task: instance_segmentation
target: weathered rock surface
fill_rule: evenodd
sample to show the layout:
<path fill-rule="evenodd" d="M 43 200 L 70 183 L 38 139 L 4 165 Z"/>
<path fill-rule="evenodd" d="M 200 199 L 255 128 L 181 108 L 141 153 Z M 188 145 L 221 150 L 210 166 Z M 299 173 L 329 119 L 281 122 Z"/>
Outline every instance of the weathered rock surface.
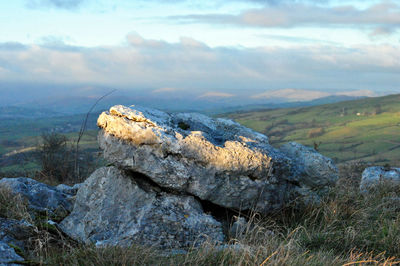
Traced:
<path fill-rule="evenodd" d="M 280 151 L 281 151 L 292 160 L 292 162 L 297 170 L 296 176 L 297 176 L 298 187 L 296 189 L 301 196 L 303 203 L 311 203 L 319 200 L 319 196 L 325 192 L 327 188 L 334 185 L 338 179 L 338 170 L 332 160 L 322 155 L 311 148 L 307 147 L 295 142 L 290 142 L 280 147 Z"/>
<path fill-rule="evenodd" d="M 362 177 L 360 185 L 360 190 L 363 191 L 367 191 L 373 188 L 382 183 L 386 183 L 394 185 L 400 185 L 400 168 L 392 168 L 386 169 L 388 168 L 377 166 L 373 166 L 375 167 L 369 167 L 364 170 L 362 174 Z"/>
<path fill-rule="evenodd" d="M 99 134 L 98 139 L 105 158 L 120 168 L 142 173 L 160 186 L 178 192 L 195 196 L 226 208 L 241 210 L 248 210 L 253 208 L 262 213 L 267 213 L 280 207 L 296 197 L 303 196 L 310 198 L 323 188 L 335 182 L 338 177 L 338 171 L 331 161 L 316 152 L 301 145 L 292 143 L 283 147 L 283 152 L 272 147 L 265 136 L 226 119 L 213 119 L 203 115 L 190 113 L 168 114 L 157 110 L 135 106 L 131 108 L 120 106 L 113 106 L 109 112 L 103 112 L 98 119 L 98 124 L 102 129 Z"/>
<path fill-rule="evenodd" d="M 25 249 L 25 245 L 29 238 L 33 237 L 37 234 L 36 227 L 29 223 L 23 220 L 19 221 L 18 220 L 2 218 L 0 216 L 0 241 L 8 244 L 12 244 L 22 249 Z"/>
<path fill-rule="evenodd" d="M 128 175 L 115 167 L 104 167 L 97 170 L 86 180 L 78 191 L 73 212 L 60 223 L 60 228 L 71 237 L 86 243 L 91 242 L 101 245 L 123 245 L 140 244 L 165 248 L 183 248 L 202 243 L 206 238 L 215 241 L 223 241 L 224 237 L 221 224 L 211 216 L 204 213 L 201 205 L 193 196 L 168 194 L 148 182 L 147 178 L 137 173 L 132 173 Z"/>
<path fill-rule="evenodd" d="M 306 186 L 310 188 L 318 188 L 322 189 L 335 184 L 338 178 L 338 171 L 332 160 L 322 155 L 311 148 L 307 147 L 295 142 L 290 142 L 280 147 L 280 151 L 292 159 L 298 170 L 298 176 L 297 181 L 302 185 Z"/>
<path fill-rule="evenodd" d="M 64 184 L 60 184 L 55 187 L 55 189 L 63 193 L 73 196 L 75 196 L 78 190 L 82 185 L 82 183 L 76 183 L 78 184 L 74 184 L 72 187 Z"/>
<path fill-rule="evenodd" d="M 0 266 L 6 266 L 15 265 L 19 265 L 18 262 L 22 262 L 25 260 L 17 254 L 14 249 L 7 244 L 7 243 L 0 241 Z"/>
<path fill-rule="evenodd" d="M 75 197 L 74 196 L 74 190 L 72 187 L 68 192 L 65 188 L 69 186 L 65 186 L 62 190 L 56 188 L 39 182 L 29 178 L 19 177 L 21 178 L 4 178 L 0 180 L 0 188 L 2 187 L 10 189 L 12 193 L 19 194 L 29 201 L 28 208 L 35 212 L 48 213 L 52 217 L 64 218 L 66 216 L 72 211 Z"/>

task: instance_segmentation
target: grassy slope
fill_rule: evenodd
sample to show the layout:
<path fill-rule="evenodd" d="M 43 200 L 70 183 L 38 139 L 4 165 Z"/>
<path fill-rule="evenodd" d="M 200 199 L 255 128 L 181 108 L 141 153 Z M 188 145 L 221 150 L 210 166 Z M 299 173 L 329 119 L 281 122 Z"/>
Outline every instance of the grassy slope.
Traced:
<path fill-rule="evenodd" d="M 399 166 L 398 159 L 400 155 L 400 141 L 398 134 L 400 127 L 400 95 L 391 95 L 386 97 L 370 98 L 310 107 L 303 107 L 246 112 L 230 113 L 228 117 L 269 136 L 272 144 L 278 146 L 290 141 L 296 141 L 313 147 L 314 143 L 320 143 L 318 148 L 320 152 L 340 162 L 356 159 L 360 159 L 380 164 L 388 163 Z M 40 140 L 40 134 L 55 128 L 62 132 L 68 131 L 72 133 L 65 133 L 72 143 L 77 137 L 77 133 L 84 118 L 84 115 L 32 119 L 0 119 L 0 156 L 15 151 L 20 151 L 27 148 L 37 146 Z M 81 141 L 81 149 L 97 148 L 95 122 L 98 114 L 92 114 L 89 119 L 88 124 L 89 130 Z M 323 128 L 324 132 L 321 136 L 310 137 L 310 131 Z M 35 166 L 29 165 L 29 169 Z M 358 117 L 356 113 L 362 114 Z M 373 114 L 379 110 L 378 114 Z"/>
<path fill-rule="evenodd" d="M 400 124 L 400 94 L 382 97 L 370 98 L 311 107 L 255 111 L 257 112 L 234 113 L 227 116 L 246 126 L 268 135 L 272 144 L 278 146 L 291 141 L 295 141 L 312 147 L 317 142 L 319 151 L 325 155 L 335 159 L 340 162 L 359 159 L 380 164 L 388 163 L 398 165 L 400 154 L 400 140 L 399 136 Z M 310 131 L 317 130 L 323 128 L 323 133 L 319 136 L 310 136 Z"/>

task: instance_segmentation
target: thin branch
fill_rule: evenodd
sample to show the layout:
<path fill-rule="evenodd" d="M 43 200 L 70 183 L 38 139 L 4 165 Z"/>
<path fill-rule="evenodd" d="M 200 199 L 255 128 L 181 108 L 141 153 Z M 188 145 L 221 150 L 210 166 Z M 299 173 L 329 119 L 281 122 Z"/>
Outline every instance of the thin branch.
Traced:
<path fill-rule="evenodd" d="M 86 129 L 88 119 L 90 114 L 98 103 L 103 99 L 116 91 L 116 89 L 113 90 L 102 96 L 93 104 L 87 113 L 85 119 L 82 124 L 79 132 L 78 137 L 76 144 L 75 151 L 75 156 L 74 171 L 77 177 L 78 178 L 79 178 L 78 159 L 79 143 Z"/>

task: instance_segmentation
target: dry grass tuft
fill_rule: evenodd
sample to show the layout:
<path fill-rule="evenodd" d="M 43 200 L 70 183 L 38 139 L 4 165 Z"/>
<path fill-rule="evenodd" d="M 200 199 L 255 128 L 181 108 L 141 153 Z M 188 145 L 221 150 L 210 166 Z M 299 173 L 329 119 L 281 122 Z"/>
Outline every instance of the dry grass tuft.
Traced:
<path fill-rule="evenodd" d="M 31 222 L 31 218 L 28 212 L 27 207 L 28 204 L 26 200 L 22 198 L 19 194 L 13 194 L 9 189 L 5 188 L 0 188 L 0 217 L 19 220 L 24 219 Z"/>
<path fill-rule="evenodd" d="M 300 209 L 296 206 L 286 208 L 267 217 L 262 217 L 254 213 L 248 217 L 248 222 L 229 239 L 227 244 L 221 245 L 209 242 L 204 244 L 199 248 L 192 248 L 184 252 L 159 251 L 153 248 L 136 246 L 128 247 L 97 247 L 93 245 L 76 244 L 54 228 L 37 225 L 40 230 L 37 239 L 32 244 L 31 260 L 40 264 L 59 265 L 391 265 L 400 264 L 400 188 L 382 184 L 369 193 L 361 193 L 358 186 L 361 173 L 365 165 L 359 164 L 342 168 L 342 176 L 336 186 L 327 193 L 320 203 Z M 8 203 L 11 196 L 8 192 L 0 191 L 0 216 L 21 218 L 26 216 L 26 206 L 21 199 L 15 199 L 16 205 Z"/>

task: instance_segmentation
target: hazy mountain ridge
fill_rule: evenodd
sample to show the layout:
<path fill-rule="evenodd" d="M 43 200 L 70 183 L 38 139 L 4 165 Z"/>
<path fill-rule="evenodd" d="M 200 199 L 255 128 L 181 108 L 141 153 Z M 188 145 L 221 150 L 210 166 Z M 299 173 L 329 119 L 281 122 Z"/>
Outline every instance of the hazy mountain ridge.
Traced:
<path fill-rule="evenodd" d="M 111 106 L 119 104 L 129 106 L 135 104 L 159 109 L 170 112 L 199 112 L 209 114 L 219 114 L 228 112 L 245 111 L 269 108 L 267 109 L 286 108 L 304 106 L 309 106 L 357 99 L 361 97 L 337 95 L 320 98 L 309 101 L 283 102 L 272 103 L 264 101 L 252 103 L 251 101 L 242 100 L 240 97 L 233 99 L 228 99 L 224 98 L 220 99 L 196 98 L 192 99 L 170 97 L 166 99 L 140 96 L 136 97 L 116 96 L 110 95 L 99 102 L 95 107 L 93 112 L 99 112 L 107 109 Z M 21 103 L 17 105 L 7 106 L 0 107 L 0 118 L 32 118 L 51 117 L 81 114 L 87 113 L 100 97 L 79 96 L 66 97 L 58 97 L 46 98 L 32 102 Z M 40 107 L 45 105 L 45 108 Z"/>

